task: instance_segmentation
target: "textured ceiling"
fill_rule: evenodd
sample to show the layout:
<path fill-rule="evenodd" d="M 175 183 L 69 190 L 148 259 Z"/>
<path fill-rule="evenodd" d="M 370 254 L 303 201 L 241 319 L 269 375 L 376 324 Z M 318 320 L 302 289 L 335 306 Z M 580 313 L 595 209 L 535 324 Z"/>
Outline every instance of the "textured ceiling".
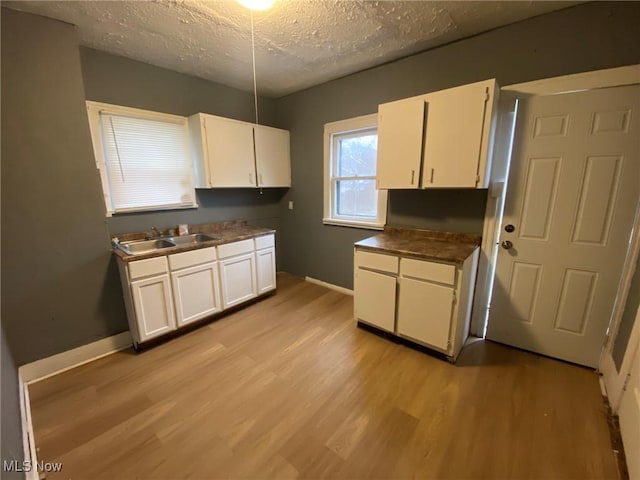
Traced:
<path fill-rule="evenodd" d="M 258 91 L 264 95 L 276 97 L 484 31 L 571 5 L 578 2 L 524 1 L 479 2 L 467 1 L 379 1 L 279 0 L 270 11 L 254 13 Z M 156 0 L 152 1 L 56 1 L 2 2 L 4 6 L 57 19 L 76 25 L 82 45 L 207 79 L 245 90 L 252 90 L 250 12 L 234 1 Z"/>

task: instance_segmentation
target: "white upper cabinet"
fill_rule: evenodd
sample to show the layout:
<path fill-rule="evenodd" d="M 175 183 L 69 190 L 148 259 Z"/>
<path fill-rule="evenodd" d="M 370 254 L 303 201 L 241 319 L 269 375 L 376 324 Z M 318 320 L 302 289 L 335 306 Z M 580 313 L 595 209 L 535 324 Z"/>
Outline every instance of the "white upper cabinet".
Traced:
<path fill-rule="evenodd" d="M 291 185 L 290 170 L 289 131 L 206 114 L 197 114 L 189 117 L 189 127 L 193 159 L 195 184 L 196 188 L 254 187 L 287 187 Z"/>
<path fill-rule="evenodd" d="M 289 131 L 260 125 L 254 125 L 255 157 L 256 162 L 257 184 L 260 187 L 291 187 L 290 149 L 290 142 Z"/>
<path fill-rule="evenodd" d="M 418 188 L 419 184 L 422 160 L 423 136 L 423 129 L 425 113 L 425 100 L 421 98 L 406 100 L 380 105 L 378 115 L 377 189 L 403 189 Z"/>
<path fill-rule="evenodd" d="M 379 112 L 378 188 L 487 188 L 489 183 L 490 157 L 496 99 L 496 81 L 492 79 L 381 105 Z"/>

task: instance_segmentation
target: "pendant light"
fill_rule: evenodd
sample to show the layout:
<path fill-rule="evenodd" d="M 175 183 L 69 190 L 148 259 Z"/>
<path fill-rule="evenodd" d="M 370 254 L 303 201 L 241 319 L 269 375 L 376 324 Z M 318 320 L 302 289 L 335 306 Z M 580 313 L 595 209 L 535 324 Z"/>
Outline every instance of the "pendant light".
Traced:
<path fill-rule="evenodd" d="M 250 10 L 251 37 L 252 55 L 253 90 L 254 94 L 255 124 L 259 124 L 258 107 L 257 84 L 256 77 L 255 43 L 254 22 L 253 11 L 262 11 L 267 10 L 272 7 L 276 0 L 236 0 L 242 5 Z"/>
<path fill-rule="evenodd" d="M 256 10 L 263 11 L 269 9 L 274 4 L 275 0 L 238 0 L 239 3 L 250 10 L 251 36 L 252 58 L 253 88 L 254 98 L 255 120 L 256 125 L 259 125 L 258 102 L 257 90 L 256 71 L 255 48 L 255 41 L 254 22 L 253 11 Z M 264 190 L 260 186 L 259 192 L 261 196 Z"/>

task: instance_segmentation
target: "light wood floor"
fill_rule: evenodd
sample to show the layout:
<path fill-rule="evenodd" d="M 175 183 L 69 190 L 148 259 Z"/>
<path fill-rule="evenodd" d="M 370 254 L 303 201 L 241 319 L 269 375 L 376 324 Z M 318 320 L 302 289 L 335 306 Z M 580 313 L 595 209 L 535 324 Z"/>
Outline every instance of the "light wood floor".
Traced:
<path fill-rule="evenodd" d="M 559 479 L 616 478 L 617 472 L 596 373 L 588 370 L 484 341 L 465 348 L 456 366 L 356 328 L 352 316 L 352 298 L 281 273 L 278 294 L 227 317 L 139 354 L 126 350 L 30 386 L 35 437 L 40 460 L 64 462 L 63 474 L 49 474 L 46 478 L 103 479 L 253 478 L 258 479 L 318 478 L 365 479 L 416 478 Z"/>

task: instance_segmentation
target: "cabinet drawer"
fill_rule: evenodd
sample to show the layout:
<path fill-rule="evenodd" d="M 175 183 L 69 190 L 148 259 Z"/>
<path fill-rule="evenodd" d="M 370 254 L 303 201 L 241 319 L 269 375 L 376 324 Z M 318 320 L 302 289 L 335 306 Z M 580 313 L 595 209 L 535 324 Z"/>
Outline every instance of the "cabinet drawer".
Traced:
<path fill-rule="evenodd" d="M 406 277 L 410 277 L 427 280 L 450 285 L 455 284 L 455 273 L 456 269 L 454 265 L 418 260 L 406 258 L 402 258 L 400 264 L 400 275 Z"/>
<path fill-rule="evenodd" d="M 166 256 L 151 258 L 129 262 L 128 266 L 130 278 L 132 280 L 148 276 L 161 274 L 169 272 L 168 271 Z"/>
<path fill-rule="evenodd" d="M 218 255 L 220 259 L 222 259 L 237 255 L 253 252 L 254 250 L 254 239 L 248 239 L 218 246 Z"/>
<path fill-rule="evenodd" d="M 269 234 L 271 235 L 267 235 L 255 238 L 255 249 L 257 250 L 261 249 L 275 246 L 275 239 L 273 234 Z"/>
<path fill-rule="evenodd" d="M 398 274 L 398 257 L 390 255 L 386 255 L 369 252 L 366 251 L 356 250 L 356 266 L 395 274 Z"/>
<path fill-rule="evenodd" d="M 168 256 L 169 264 L 170 268 L 172 271 L 214 261 L 216 260 L 216 247 L 210 247 L 174 254 Z"/>

